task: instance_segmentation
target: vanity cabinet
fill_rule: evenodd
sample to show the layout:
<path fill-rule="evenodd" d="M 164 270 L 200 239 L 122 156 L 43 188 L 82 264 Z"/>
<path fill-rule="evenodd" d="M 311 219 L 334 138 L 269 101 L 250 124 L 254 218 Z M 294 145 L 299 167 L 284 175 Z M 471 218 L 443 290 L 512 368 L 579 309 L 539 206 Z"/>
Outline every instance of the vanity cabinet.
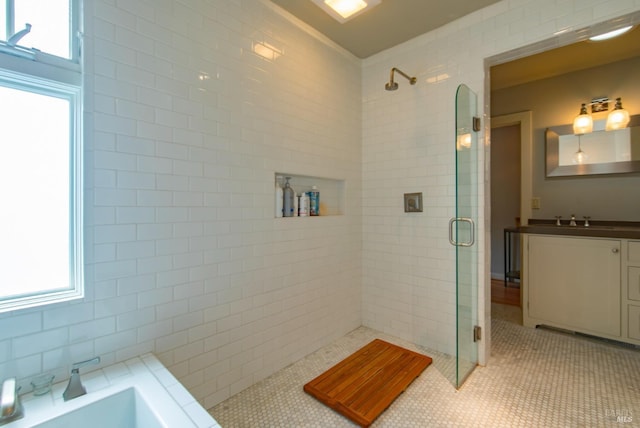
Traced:
<path fill-rule="evenodd" d="M 622 332 L 621 323 L 621 240 L 609 239 L 538 235 L 528 234 L 523 237 L 523 270 L 526 277 L 523 283 L 523 322 L 525 326 L 546 325 L 620 340 Z"/>
<path fill-rule="evenodd" d="M 627 291 L 625 298 L 626 315 L 623 319 L 626 325 L 629 338 L 640 343 L 640 241 L 627 241 L 626 291 Z"/>

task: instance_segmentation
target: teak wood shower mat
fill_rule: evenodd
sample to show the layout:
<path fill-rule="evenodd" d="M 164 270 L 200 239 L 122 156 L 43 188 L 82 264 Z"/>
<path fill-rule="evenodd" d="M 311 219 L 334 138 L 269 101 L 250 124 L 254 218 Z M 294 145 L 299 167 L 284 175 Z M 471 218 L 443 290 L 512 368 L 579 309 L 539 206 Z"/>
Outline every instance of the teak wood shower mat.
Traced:
<path fill-rule="evenodd" d="M 303 386 L 305 391 L 329 407 L 363 427 L 368 427 L 409 385 L 433 361 L 430 357 L 417 353 L 379 339 L 376 339 Z"/>

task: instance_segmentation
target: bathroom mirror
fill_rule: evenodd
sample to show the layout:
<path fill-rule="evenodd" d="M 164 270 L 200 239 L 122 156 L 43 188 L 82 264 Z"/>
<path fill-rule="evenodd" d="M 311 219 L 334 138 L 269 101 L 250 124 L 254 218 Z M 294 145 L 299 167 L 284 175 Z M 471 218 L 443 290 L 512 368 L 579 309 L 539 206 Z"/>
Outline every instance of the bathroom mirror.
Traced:
<path fill-rule="evenodd" d="M 547 128 L 545 136 L 546 144 L 546 177 L 607 174 L 616 174 L 640 172 L 640 115 L 633 115 L 627 128 L 613 131 L 604 131 L 605 120 L 594 121 L 594 131 L 588 134 L 574 135 L 572 125 L 565 125 Z"/>

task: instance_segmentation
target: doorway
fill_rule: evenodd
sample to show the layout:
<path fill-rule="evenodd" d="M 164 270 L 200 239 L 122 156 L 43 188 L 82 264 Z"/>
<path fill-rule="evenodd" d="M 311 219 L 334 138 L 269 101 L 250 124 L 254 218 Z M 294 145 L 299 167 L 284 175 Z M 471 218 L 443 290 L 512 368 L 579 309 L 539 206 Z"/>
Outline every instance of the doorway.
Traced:
<path fill-rule="evenodd" d="M 491 301 L 495 303 L 521 306 L 520 279 L 520 236 L 516 228 L 521 224 L 526 224 L 531 216 L 530 206 L 531 196 L 531 112 L 520 112 L 512 114 L 494 117 L 491 121 L 490 168 L 491 244 Z"/>

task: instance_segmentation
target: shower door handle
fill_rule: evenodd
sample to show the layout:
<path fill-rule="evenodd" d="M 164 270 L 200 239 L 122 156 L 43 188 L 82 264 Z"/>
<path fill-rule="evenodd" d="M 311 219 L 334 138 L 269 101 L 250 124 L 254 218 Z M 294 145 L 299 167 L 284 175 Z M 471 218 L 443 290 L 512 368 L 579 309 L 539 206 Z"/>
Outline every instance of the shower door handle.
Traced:
<path fill-rule="evenodd" d="M 475 225 L 474 221 L 470 218 L 460 217 L 450 218 L 449 225 L 449 240 L 451 245 L 463 247 L 470 247 L 474 245 L 475 241 Z M 453 225 L 458 222 L 464 222 L 469 223 L 470 227 L 470 238 L 468 242 L 458 242 L 454 239 L 453 234 Z"/>

